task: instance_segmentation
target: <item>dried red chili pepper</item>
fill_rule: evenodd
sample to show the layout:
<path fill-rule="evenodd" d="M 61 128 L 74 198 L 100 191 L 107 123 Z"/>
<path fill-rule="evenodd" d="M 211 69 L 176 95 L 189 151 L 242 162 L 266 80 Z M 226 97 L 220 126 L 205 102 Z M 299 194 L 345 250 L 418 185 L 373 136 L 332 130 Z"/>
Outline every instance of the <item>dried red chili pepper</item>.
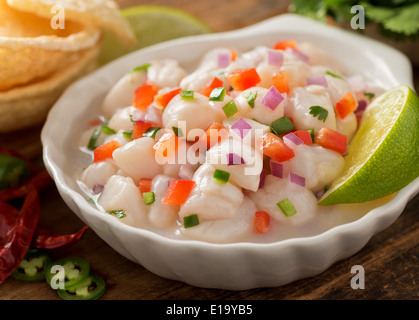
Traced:
<path fill-rule="evenodd" d="M 37 190 L 33 187 L 29 187 L 25 199 L 17 217 L 15 224 L 0 243 L 0 284 L 4 282 L 21 262 L 30 246 L 34 232 L 36 228 L 40 214 L 40 204 Z"/>
<path fill-rule="evenodd" d="M 5 202 L 0 202 L 0 239 L 1 239 L 5 238 L 7 234 L 10 230 L 16 223 L 17 218 L 19 213 L 19 210 L 13 206 Z"/>
<path fill-rule="evenodd" d="M 20 185 L 16 187 L 12 187 L 0 190 L 0 201 L 7 201 L 23 197 L 28 193 L 29 189 L 33 186 L 38 190 L 42 189 L 52 182 L 52 178 L 49 175 L 47 171 L 44 169 L 36 173 L 25 181 Z"/>
<path fill-rule="evenodd" d="M 33 238 L 32 244 L 35 248 L 42 249 L 54 249 L 59 248 L 66 245 L 72 244 L 80 240 L 86 231 L 90 227 L 85 226 L 77 232 L 72 234 L 61 235 L 51 232 L 46 229 L 42 228 L 37 228 L 37 229 Z"/>

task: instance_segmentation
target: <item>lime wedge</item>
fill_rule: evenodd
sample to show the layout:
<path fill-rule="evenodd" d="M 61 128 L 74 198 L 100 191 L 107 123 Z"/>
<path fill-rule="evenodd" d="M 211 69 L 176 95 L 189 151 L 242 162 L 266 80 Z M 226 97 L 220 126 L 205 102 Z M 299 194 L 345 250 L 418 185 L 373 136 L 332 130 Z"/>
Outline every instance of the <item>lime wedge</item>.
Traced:
<path fill-rule="evenodd" d="M 359 129 L 348 149 L 348 153 L 345 159 L 345 166 L 340 176 L 336 178 L 329 189 L 319 201 L 319 205 L 328 205 L 346 203 L 360 203 L 384 197 L 398 191 L 419 176 L 419 98 L 408 86 L 402 85 L 385 92 L 375 99 L 366 110 Z"/>
<path fill-rule="evenodd" d="M 161 42 L 183 37 L 208 33 L 212 32 L 210 27 L 194 16 L 184 11 L 167 6 L 151 5 L 141 5 L 121 9 L 121 15 L 128 21 L 134 32 L 137 39 L 136 45 L 129 47 L 123 47 L 114 36 L 108 32 L 105 31 L 101 53 L 99 57 L 99 65 L 103 65 L 115 59 L 133 51 Z"/>

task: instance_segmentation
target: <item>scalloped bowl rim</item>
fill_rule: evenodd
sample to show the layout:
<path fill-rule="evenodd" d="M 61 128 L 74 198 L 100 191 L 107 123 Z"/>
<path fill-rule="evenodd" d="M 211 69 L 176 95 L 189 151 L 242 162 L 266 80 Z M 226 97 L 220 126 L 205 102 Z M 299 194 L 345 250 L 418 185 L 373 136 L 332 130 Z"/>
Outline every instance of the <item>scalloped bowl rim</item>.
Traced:
<path fill-rule="evenodd" d="M 54 121 L 62 111 L 63 107 L 68 99 L 81 88 L 106 73 L 114 72 L 113 78 L 115 82 L 125 71 L 118 75 L 117 66 L 125 61 L 131 61 L 136 57 L 155 52 L 181 46 L 186 43 L 197 42 L 204 43 L 218 38 L 238 36 L 255 35 L 259 33 L 271 34 L 268 28 L 288 25 L 308 28 L 311 32 L 329 32 L 353 41 L 377 48 L 385 55 L 390 55 L 392 60 L 387 63 L 397 63 L 403 75 L 404 83 L 413 88 L 410 63 L 404 54 L 375 40 L 365 38 L 359 35 L 327 26 L 303 17 L 290 14 L 285 14 L 245 28 L 227 32 L 187 37 L 162 43 L 131 53 L 108 64 L 79 80 L 68 88 L 51 110 L 41 134 L 44 164 L 53 179 L 62 198 L 83 221 L 87 218 L 98 219 L 106 225 L 110 227 L 114 234 L 123 234 L 128 237 L 132 236 L 150 240 L 154 243 L 172 249 L 177 248 L 194 248 L 200 251 L 207 250 L 220 258 L 225 250 L 246 253 L 254 249 L 263 255 L 281 252 L 287 249 L 299 247 L 315 247 L 331 241 L 336 243 L 347 234 L 352 234 L 355 229 L 364 239 L 358 239 L 358 245 L 354 248 L 347 249 L 337 253 L 336 248 L 333 255 L 326 260 L 300 267 L 311 271 L 290 275 L 287 280 L 280 277 L 273 279 L 272 284 L 266 282 L 259 279 L 244 281 L 239 284 L 237 279 L 228 284 L 206 279 L 189 279 L 187 275 L 180 274 L 179 270 L 163 271 L 158 267 L 148 265 L 146 261 L 139 261 L 130 251 L 120 254 L 140 264 L 150 271 L 163 277 L 181 281 L 195 286 L 239 290 L 261 287 L 282 285 L 303 278 L 315 275 L 325 270 L 332 264 L 359 251 L 369 240 L 373 235 L 385 228 L 395 221 L 404 209 L 408 201 L 419 192 L 419 177 L 401 190 L 388 202 L 370 211 L 360 218 L 354 221 L 335 226 L 319 234 L 305 237 L 286 239 L 270 243 L 261 243 L 243 242 L 220 244 L 210 243 L 194 240 L 175 240 L 148 230 L 132 227 L 117 221 L 114 217 L 104 214 L 87 203 L 85 197 L 79 192 L 71 188 L 65 181 L 65 173 L 56 162 L 52 146 L 57 143 L 56 133 L 58 129 Z M 62 136 L 58 141 L 64 141 Z M 114 243 L 107 243 L 113 247 Z M 94 231 L 96 226 L 91 226 Z"/>

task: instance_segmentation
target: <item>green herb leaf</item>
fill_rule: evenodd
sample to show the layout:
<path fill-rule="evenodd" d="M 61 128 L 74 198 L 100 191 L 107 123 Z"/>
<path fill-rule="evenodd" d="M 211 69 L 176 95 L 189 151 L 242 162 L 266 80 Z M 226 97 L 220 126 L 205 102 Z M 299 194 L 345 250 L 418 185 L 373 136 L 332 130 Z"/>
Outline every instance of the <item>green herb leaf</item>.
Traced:
<path fill-rule="evenodd" d="M 257 96 L 258 91 L 254 91 L 252 92 L 247 92 L 243 94 L 243 95 L 247 101 L 249 105 L 253 110 L 254 106 L 254 102 Z"/>
<path fill-rule="evenodd" d="M 312 117 L 318 117 L 318 119 L 323 121 L 324 123 L 326 120 L 328 115 L 328 111 L 320 106 L 314 106 L 310 107 L 310 112 L 308 112 L 314 116 Z"/>
<path fill-rule="evenodd" d="M 114 215 L 119 218 L 122 219 L 120 218 L 125 218 L 126 216 L 125 212 L 122 210 L 111 210 L 109 211 L 105 211 L 109 214 Z"/>

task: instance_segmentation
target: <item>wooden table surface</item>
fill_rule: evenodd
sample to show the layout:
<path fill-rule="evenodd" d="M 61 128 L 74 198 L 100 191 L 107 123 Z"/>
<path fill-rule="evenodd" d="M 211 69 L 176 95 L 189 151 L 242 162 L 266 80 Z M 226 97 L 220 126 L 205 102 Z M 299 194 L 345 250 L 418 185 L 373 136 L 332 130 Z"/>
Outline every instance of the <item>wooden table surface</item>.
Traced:
<path fill-rule="evenodd" d="M 180 299 L 185 300 L 204 299 L 213 300 L 247 299 L 260 300 L 329 299 L 334 300 L 355 299 L 376 300 L 380 299 L 419 300 L 419 196 L 415 196 L 408 204 L 401 216 L 388 228 L 374 236 L 363 249 L 350 258 L 337 262 L 320 275 L 275 288 L 264 288 L 241 291 L 233 291 L 199 288 L 156 276 L 142 267 L 124 258 L 111 248 L 90 229 L 81 241 L 70 247 L 50 251 L 53 258 L 58 258 L 70 255 L 84 257 L 90 262 L 92 270 L 105 279 L 108 288 L 102 300 L 157 300 Z M 243 27 L 286 12 L 289 1 L 269 0 L 219 0 L 207 1 L 185 0 L 158 0 L 154 1 L 118 0 L 121 7 L 137 4 L 156 4 L 169 5 L 190 12 L 204 21 L 215 31 L 225 31 Z M 84 225 L 69 209 L 59 196 L 54 184 L 41 192 L 42 210 L 40 224 L 60 233 L 73 233 Z M 0 287 L 0 300 L 53 300 L 58 299 L 56 292 L 50 288 L 46 282 L 34 283 L 25 283 L 7 279 Z M 39 163 L 42 163 L 39 137 L 40 127 L 0 136 L 0 143 L 4 146 L 13 146 Z M 351 267 L 355 265 L 363 265 L 365 272 L 365 289 L 352 290 L 350 283 L 352 276 Z M 415 67 L 415 78 L 419 73 Z"/>

